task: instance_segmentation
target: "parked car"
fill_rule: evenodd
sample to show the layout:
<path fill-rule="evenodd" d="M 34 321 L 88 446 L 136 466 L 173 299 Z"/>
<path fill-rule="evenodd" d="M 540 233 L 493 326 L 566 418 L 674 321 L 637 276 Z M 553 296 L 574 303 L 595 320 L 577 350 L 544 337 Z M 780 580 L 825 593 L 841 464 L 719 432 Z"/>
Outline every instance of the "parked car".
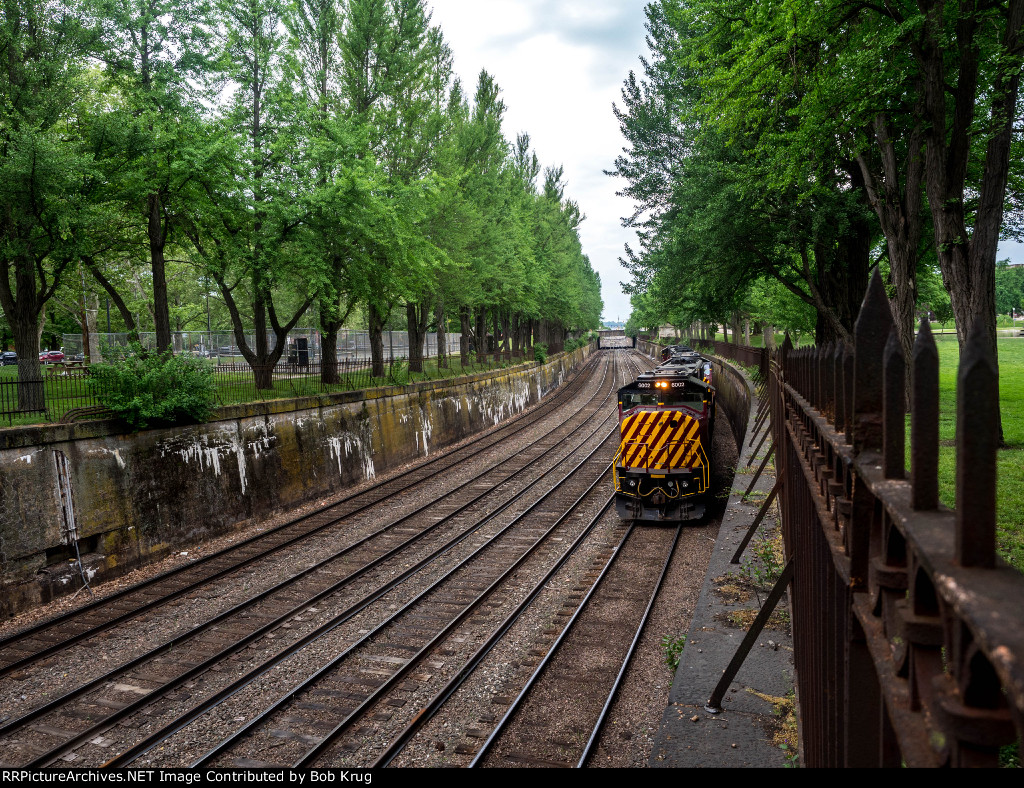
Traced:
<path fill-rule="evenodd" d="M 17 364 L 17 355 L 15 351 L 5 351 L 0 354 L 0 366 L 15 365 Z"/>
<path fill-rule="evenodd" d="M 55 363 L 64 361 L 65 356 L 63 352 L 59 350 L 44 350 L 39 355 L 39 361 L 43 363 Z"/>

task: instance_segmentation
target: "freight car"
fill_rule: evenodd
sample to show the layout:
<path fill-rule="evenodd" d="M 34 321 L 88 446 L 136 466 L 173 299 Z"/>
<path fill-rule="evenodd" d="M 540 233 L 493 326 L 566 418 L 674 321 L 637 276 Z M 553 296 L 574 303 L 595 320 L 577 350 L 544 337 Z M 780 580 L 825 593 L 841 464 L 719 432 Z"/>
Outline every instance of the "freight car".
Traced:
<path fill-rule="evenodd" d="M 710 360 L 691 351 L 672 354 L 668 361 L 622 388 L 618 391 L 620 443 L 613 465 L 616 510 L 622 519 L 651 521 L 682 521 L 699 519 L 704 516 L 710 483 L 710 454 L 715 412 L 715 396 Z"/>

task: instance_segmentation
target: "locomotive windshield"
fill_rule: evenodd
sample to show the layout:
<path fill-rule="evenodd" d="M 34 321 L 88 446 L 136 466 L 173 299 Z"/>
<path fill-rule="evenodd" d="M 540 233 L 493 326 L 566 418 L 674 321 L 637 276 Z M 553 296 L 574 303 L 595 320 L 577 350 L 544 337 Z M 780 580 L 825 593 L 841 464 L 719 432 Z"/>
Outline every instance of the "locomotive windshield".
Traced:
<path fill-rule="evenodd" d="M 622 409 L 627 410 L 637 406 L 654 407 L 686 407 L 699 412 L 704 409 L 707 392 L 697 387 L 682 387 L 682 381 L 656 381 L 648 383 L 644 382 L 632 384 L 638 388 L 644 387 L 650 390 L 638 390 L 631 388 L 621 390 L 619 398 Z"/>
<path fill-rule="evenodd" d="M 660 403 L 658 394 L 635 392 L 623 392 L 620 397 L 621 405 L 623 409 L 627 409 L 638 406 L 656 406 Z"/>

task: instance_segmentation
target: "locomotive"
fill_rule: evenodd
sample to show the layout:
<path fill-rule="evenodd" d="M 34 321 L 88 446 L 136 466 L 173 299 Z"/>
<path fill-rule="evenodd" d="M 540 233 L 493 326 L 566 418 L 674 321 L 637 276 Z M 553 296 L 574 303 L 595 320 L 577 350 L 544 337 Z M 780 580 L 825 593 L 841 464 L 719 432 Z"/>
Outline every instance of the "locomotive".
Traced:
<path fill-rule="evenodd" d="M 618 391 L 620 443 L 613 465 L 616 510 L 621 518 L 646 521 L 681 521 L 701 519 L 706 511 L 705 500 L 710 484 L 710 452 L 714 421 L 715 401 L 711 362 L 706 358 L 688 349 L 670 354 L 667 361 L 649 372 L 644 373 Z"/>
<path fill-rule="evenodd" d="M 693 354 L 693 350 L 689 346 L 683 345 L 672 345 L 664 347 L 661 354 L 661 360 L 663 363 L 669 361 L 673 355 Z"/>

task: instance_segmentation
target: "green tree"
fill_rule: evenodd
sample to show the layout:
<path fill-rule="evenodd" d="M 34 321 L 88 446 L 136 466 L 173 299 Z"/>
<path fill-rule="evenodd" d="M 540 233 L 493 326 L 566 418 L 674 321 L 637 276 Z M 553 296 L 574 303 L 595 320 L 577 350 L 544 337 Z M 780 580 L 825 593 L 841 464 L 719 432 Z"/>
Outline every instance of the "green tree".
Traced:
<path fill-rule="evenodd" d="M 152 309 L 158 352 L 171 349 L 171 323 L 167 284 L 167 251 L 175 229 L 176 214 L 185 209 L 186 191 L 193 176 L 194 146 L 202 143 L 202 129 L 198 122 L 204 85 L 210 79 L 212 66 L 208 59 L 211 48 L 212 7 L 207 0 L 116 0 L 103 4 L 105 31 L 103 58 L 111 83 L 121 102 L 121 120 L 136 130 L 128 165 L 134 177 L 131 190 L 124 195 L 130 214 L 141 224 L 147 240 L 153 304 Z"/>
<path fill-rule="evenodd" d="M 366 253 L 367 261 L 361 279 L 361 295 L 368 308 L 372 372 L 377 377 L 384 376 L 383 329 L 392 309 L 408 290 L 418 284 L 436 257 L 417 227 L 427 212 L 426 198 L 431 187 L 425 180 L 429 171 L 430 139 L 424 123 L 437 122 L 436 83 L 450 79 L 450 55 L 438 30 L 430 27 L 430 18 L 422 0 L 350 0 L 347 23 L 339 40 L 342 64 L 338 87 L 349 117 L 367 131 L 370 151 L 380 165 L 384 179 L 381 191 L 388 210 L 389 237 L 377 233 Z"/>
<path fill-rule="evenodd" d="M 712 316 L 734 311 L 745 287 L 763 275 L 772 276 L 818 311 L 818 340 L 848 339 L 866 283 L 872 231 L 862 193 L 848 187 L 861 178 L 856 165 L 832 144 L 818 147 L 814 160 L 796 159 L 780 173 L 793 123 L 791 111 L 807 88 L 787 82 L 788 92 L 779 97 L 776 84 L 736 78 L 745 50 L 739 43 L 746 35 L 755 36 L 765 9 L 740 3 L 663 1 L 647 7 L 654 58 L 644 62 L 644 79 L 631 74 L 623 90 L 623 109 L 615 109 L 629 146 L 610 174 L 625 177 L 629 185 L 621 192 L 636 202 L 636 212 L 624 221 L 638 229 L 639 249 L 626 251 L 637 289 L 652 281 L 652 270 L 671 271 L 669 279 L 685 284 L 688 300 L 703 294 L 705 303 L 689 311 Z"/>
<path fill-rule="evenodd" d="M 302 188 L 309 183 L 297 138 L 300 99 L 285 78 L 285 45 L 279 3 L 250 0 L 242 4 L 224 3 L 220 9 L 226 25 L 223 46 L 223 66 L 234 87 L 233 93 L 209 133 L 220 142 L 208 149 L 209 160 L 203 169 L 207 200 L 196 212 L 196 218 L 187 231 L 210 277 L 217 285 L 230 315 L 237 347 L 253 370 L 257 390 L 272 388 L 272 371 L 284 351 L 288 332 L 295 326 L 313 300 L 306 240 L 302 235 Z M 250 324 L 254 333 L 251 346 L 245 332 Z"/>
<path fill-rule="evenodd" d="M 75 123 L 76 108 L 91 86 L 86 75 L 89 59 L 96 54 L 99 37 L 91 9 L 86 3 L 50 2 L 46 0 L 13 0 L 4 4 L 0 24 L 0 57 L 3 63 L 0 78 L 0 304 L 11 326 L 18 355 L 19 407 L 25 410 L 42 408 L 42 388 L 30 382 L 40 378 L 38 359 L 40 322 L 45 306 L 59 286 L 62 277 L 77 258 L 75 230 L 90 223 L 90 206 L 80 184 L 92 175 L 92 159 Z"/>

